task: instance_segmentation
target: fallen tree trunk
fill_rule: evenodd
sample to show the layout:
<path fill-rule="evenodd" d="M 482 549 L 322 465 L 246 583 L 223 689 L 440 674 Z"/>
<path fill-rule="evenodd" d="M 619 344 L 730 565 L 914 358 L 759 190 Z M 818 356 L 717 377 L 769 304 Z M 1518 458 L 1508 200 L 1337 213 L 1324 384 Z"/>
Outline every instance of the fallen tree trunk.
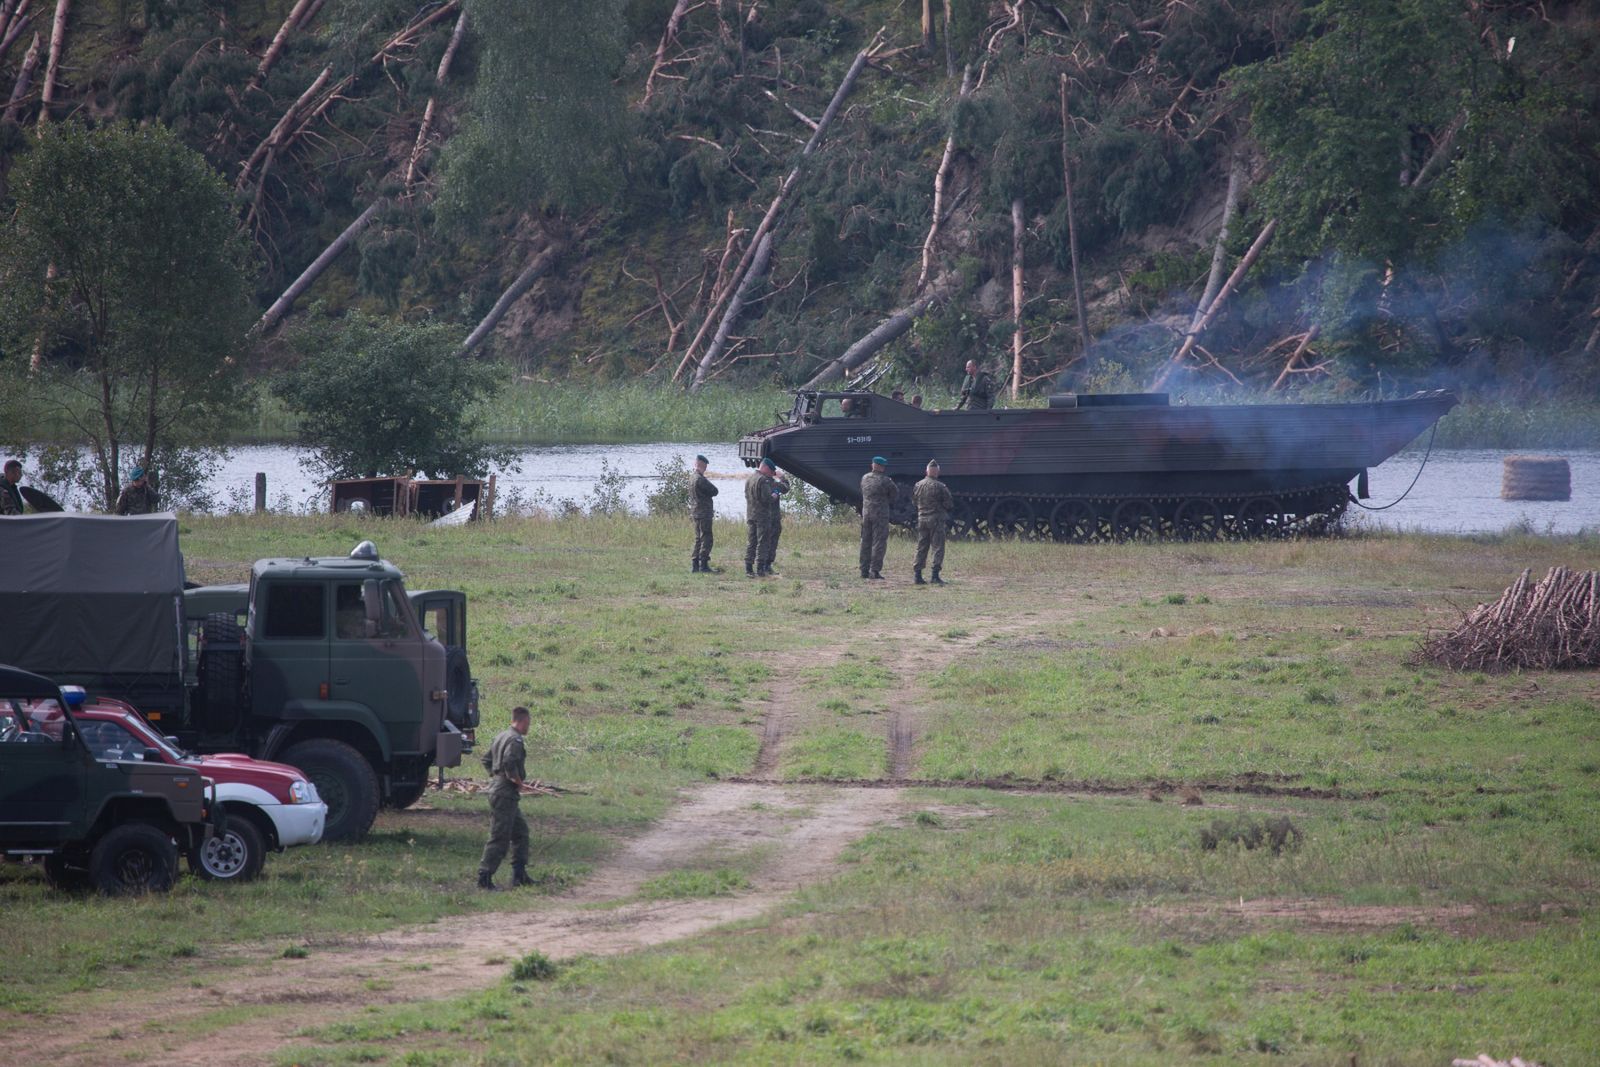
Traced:
<path fill-rule="evenodd" d="M 689 392 L 696 392 L 701 388 L 710 370 L 724 350 L 733 326 L 742 310 L 754 285 L 764 274 L 770 259 L 773 236 L 769 233 L 762 236 L 750 266 L 730 300 L 718 330 L 699 362 Z"/>
<path fill-rule="evenodd" d="M 31 19 L 28 9 L 30 5 L 30 0 L 17 0 L 14 7 L 9 4 L 0 8 L 0 59 L 2 59 L 13 43 L 22 35 Z"/>
<path fill-rule="evenodd" d="M 490 334 L 513 304 L 532 287 L 535 282 L 549 272 L 554 265 L 561 250 L 560 245 L 550 245 L 543 251 L 525 268 L 502 294 L 490 311 L 462 344 L 459 354 L 464 355 L 474 350 Z"/>
<path fill-rule="evenodd" d="M 1178 368 L 1193 349 L 1199 336 L 1211 323 L 1222 306 L 1262 251 L 1276 229 L 1277 219 L 1268 221 L 1199 321 L 1192 326 L 1180 347 L 1150 386 L 1153 392 L 1163 387 L 1174 371 Z"/>
<path fill-rule="evenodd" d="M 61 56 L 63 51 L 67 20 L 70 7 L 70 0 L 58 0 L 53 21 L 45 78 L 42 86 L 39 121 L 41 125 L 49 122 L 49 111 L 53 102 Z"/>
<path fill-rule="evenodd" d="M 947 286 L 937 284 L 911 303 L 892 313 L 867 334 L 851 345 L 845 352 L 828 363 L 803 385 L 802 389 L 814 389 L 838 378 L 866 362 L 884 347 L 906 333 L 914 323 L 916 319 L 944 297 Z"/>
<path fill-rule="evenodd" d="M 1023 239 L 1025 231 L 1024 222 L 1024 204 L 1021 197 L 1015 197 L 1011 205 L 1012 227 L 1012 304 L 1014 327 L 1012 342 L 1013 365 L 1011 379 L 1011 393 L 1013 401 L 1018 398 L 1022 373 L 1023 335 L 1024 277 Z"/>
<path fill-rule="evenodd" d="M 935 176 L 932 215 L 929 231 L 923 243 L 921 266 L 917 283 L 919 289 L 925 284 L 930 271 L 934 245 L 942 222 L 946 182 L 953 161 L 955 145 L 953 128 L 947 139 L 943 154 Z M 958 102 L 967 97 L 971 90 L 972 69 L 969 63 L 964 69 L 962 81 L 957 97 Z"/>
<path fill-rule="evenodd" d="M 321 6 L 322 0 L 297 0 L 264 54 L 255 73 L 247 84 L 242 95 L 247 96 L 261 85 L 279 56 L 291 32 L 302 25 Z"/>
<path fill-rule="evenodd" d="M 38 64 L 42 37 L 36 32 L 22 63 L 18 76 L 4 111 L 4 121 L 14 121 L 17 113 L 30 87 L 33 74 Z"/>
<path fill-rule="evenodd" d="M 1300 361 L 1310 345 L 1318 335 L 1320 330 L 1319 325 L 1313 324 L 1300 340 L 1296 347 L 1286 361 L 1282 370 L 1270 387 L 1268 391 L 1277 391 L 1297 369 Z"/>
<path fill-rule="evenodd" d="M 255 149 L 242 167 L 236 179 L 236 191 L 242 191 L 247 185 L 257 165 L 271 152 L 275 152 L 285 144 L 287 132 L 301 110 L 321 89 L 332 75 L 332 66 L 325 66 L 311 84 L 282 115 L 267 136 Z"/>
<path fill-rule="evenodd" d="M 372 221 L 387 201 L 380 199 L 372 204 L 335 239 L 302 273 L 274 303 L 251 330 L 251 334 L 263 334 L 273 328 L 291 308 L 294 302 L 317 278 L 355 239 Z"/>
<path fill-rule="evenodd" d="M 653 60 L 652 68 L 648 74 L 641 101 L 639 106 L 641 110 L 648 105 L 653 93 L 653 84 L 665 62 L 666 52 L 670 44 L 676 40 L 683 19 L 690 5 L 689 0 L 677 0 L 669 16 Z"/>
<path fill-rule="evenodd" d="M 427 141 L 435 117 L 437 105 L 437 89 L 445 84 L 455 54 L 463 38 L 469 13 L 463 8 L 458 18 L 450 39 L 436 72 L 436 92 L 429 97 L 404 177 L 404 187 L 408 195 L 412 189 L 421 159 L 427 148 Z"/>
<path fill-rule="evenodd" d="M 1083 354 L 1087 354 L 1091 343 L 1080 271 L 1078 244 L 1075 223 L 1075 208 L 1070 173 L 1070 163 L 1068 146 L 1070 129 L 1067 101 L 1068 77 L 1064 72 L 1060 78 L 1060 95 L 1062 126 L 1062 151 L 1063 185 L 1067 215 L 1070 259 L 1076 310 Z"/>
<path fill-rule="evenodd" d="M 1198 303 L 1189 330 L 1194 331 L 1220 290 L 1224 277 L 1223 269 L 1225 264 L 1226 245 L 1240 196 L 1243 176 L 1243 154 L 1236 150 L 1230 162 L 1229 175 L 1221 222 L 1215 243 L 1207 284 Z"/>
<path fill-rule="evenodd" d="M 722 297 L 714 298 L 700 327 L 686 352 L 684 367 L 705 340 L 713 322 L 718 322 L 726 300 L 742 281 L 764 236 L 772 230 L 781 209 L 799 181 L 805 164 L 816 151 L 880 38 L 883 31 L 879 30 L 867 47 L 858 53 L 818 122 L 817 128 L 802 150 L 793 168 L 783 180 L 739 262 Z"/>

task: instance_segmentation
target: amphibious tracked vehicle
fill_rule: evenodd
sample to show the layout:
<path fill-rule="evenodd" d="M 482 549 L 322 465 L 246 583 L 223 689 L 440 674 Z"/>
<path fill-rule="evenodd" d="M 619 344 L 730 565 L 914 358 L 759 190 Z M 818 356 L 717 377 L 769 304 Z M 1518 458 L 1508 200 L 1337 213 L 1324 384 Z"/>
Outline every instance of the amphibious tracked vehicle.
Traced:
<path fill-rule="evenodd" d="M 1424 392 L 1399 400 L 1350 403 L 1203 406 L 1171 403 L 1167 394 L 1054 395 L 1045 407 L 931 412 L 869 391 L 802 391 L 780 423 L 741 438 L 740 457 L 750 467 L 765 458 L 837 500 L 860 506 L 859 481 L 875 455 L 890 460 L 889 473 L 902 488 L 893 520 L 914 522 L 909 491 L 929 459 L 937 459 L 957 504 L 950 523 L 955 536 L 1048 538 L 1077 542 L 1168 537 L 1191 540 L 1274 537 L 1328 532 L 1337 526 L 1351 498 L 1352 479 L 1365 491 L 1366 473 L 1428 430 L 1458 402 L 1450 391 Z"/>

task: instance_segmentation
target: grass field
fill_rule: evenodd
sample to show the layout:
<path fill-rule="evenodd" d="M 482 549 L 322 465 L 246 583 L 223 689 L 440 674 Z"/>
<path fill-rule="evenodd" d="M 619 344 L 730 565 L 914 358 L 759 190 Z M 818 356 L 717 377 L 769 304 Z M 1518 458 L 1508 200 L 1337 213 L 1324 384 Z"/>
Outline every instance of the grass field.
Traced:
<path fill-rule="evenodd" d="M 130 902 L 56 896 L 27 867 L 0 865 L 0 1019 L 64 1016 L 127 996 L 199 997 L 237 967 L 239 945 L 316 955 L 350 934 L 511 907 L 537 915 L 671 809 L 683 788 L 749 773 L 763 759 L 775 779 L 916 778 L 916 816 L 861 837 L 836 871 L 761 917 L 639 952 L 500 965 L 498 985 L 439 1003 L 378 1004 L 277 1054 L 282 1063 L 759 1062 L 1440 1064 L 1484 1051 L 1562 1065 L 1600 1061 L 1600 911 L 1600 675 L 1463 675 L 1407 663 L 1418 636 L 1501 591 L 1523 567 L 1595 567 L 1600 540 L 1394 536 L 1250 545 L 1091 546 L 952 544 L 944 590 L 910 586 L 906 540 L 890 542 L 890 583 L 859 583 L 851 528 L 789 523 L 775 581 L 687 574 L 687 522 L 637 518 L 522 520 L 443 531 L 384 519 L 236 517 L 184 520 L 183 543 L 191 578 L 236 581 L 257 555 L 338 553 L 371 536 L 416 587 L 455 586 L 469 593 L 471 651 L 492 732 L 517 702 L 534 710 L 529 760 L 537 776 L 583 792 L 528 802 L 540 892 L 486 896 L 469 888 L 485 822 L 481 798 L 436 792 L 416 810 L 382 814 L 372 842 L 273 856 L 260 883 L 223 889 L 186 878 L 171 897 Z M 642 901 L 737 897 L 769 856 L 719 854 L 641 883 Z M 722 525 L 717 560 L 728 563 L 742 530 Z M 221 1031 L 237 1020 L 225 1012 L 188 1025 Z"/>

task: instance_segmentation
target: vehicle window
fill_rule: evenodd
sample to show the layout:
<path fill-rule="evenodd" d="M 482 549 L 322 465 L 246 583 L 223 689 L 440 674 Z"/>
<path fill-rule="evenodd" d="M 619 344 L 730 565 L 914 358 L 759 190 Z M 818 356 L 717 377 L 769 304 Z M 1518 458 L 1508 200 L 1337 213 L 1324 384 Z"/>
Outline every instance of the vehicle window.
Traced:
<path fill-rule="evenodd" d="M 55 701 L 51 700 L 28 702 L 12 698 L 0 697 L 0 743 L 46 744 L 59 742 L 61 736 L 60 713 Z"/>
<path fill-rule="evenodd" d="M 335 586 L 335 615 L 336 637 L 340 639 L 365 639 L 365 611 L 360 583 L 341 583 Z"/>
<path fill-rule="evenodd" d="M 147 744 L 120 724 L 103 721 L 78 719 L 77 725 L 87 747 L 95 759 L 109 761 L 142 761 Z"/>
<path fill-rule="evenodd" d="M 263 637 L 270 639 L 295 639 L 320 638 L 324 636 L 324 584 L 315 582 L 284 582 L 269 584 Z"/>
<path fill-rule="evenodd" d="M 386 581 L 382 585 L 382 617 L 380 623 L 380 636 L 387 638 L 403 638 L 411 636 L 411 627 L 409 613 L 401 604 L 405 599 L 403 591 L 398 582 Z"/>

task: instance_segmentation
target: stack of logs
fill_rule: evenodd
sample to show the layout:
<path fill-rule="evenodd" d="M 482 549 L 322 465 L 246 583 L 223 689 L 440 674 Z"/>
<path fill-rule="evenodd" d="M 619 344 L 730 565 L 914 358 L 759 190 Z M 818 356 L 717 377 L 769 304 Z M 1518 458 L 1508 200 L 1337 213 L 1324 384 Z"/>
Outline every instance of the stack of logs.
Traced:
<path fill-rule="evenodd" d="M 1572 571 L 1559 565 L 1537 582 L 1530 582 L 1530 570 L 1524 570 L 1518 580 L 1493 604 L 1479 604 L 1454 632 L 1426 640 L 1415 658 L 1461 670 L 1503 671 L 1517 669 L 1600 668 L 1600 571 Z"/>

